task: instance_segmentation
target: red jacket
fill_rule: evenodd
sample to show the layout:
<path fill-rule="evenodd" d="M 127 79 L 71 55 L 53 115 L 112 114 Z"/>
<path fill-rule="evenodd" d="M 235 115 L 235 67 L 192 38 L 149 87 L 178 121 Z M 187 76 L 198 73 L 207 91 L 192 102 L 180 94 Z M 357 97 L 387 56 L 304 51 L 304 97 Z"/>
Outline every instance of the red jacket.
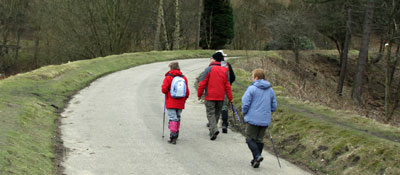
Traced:
<path fill-rule="evenodd" d="M 177 76 L 182 76 L 182 72 L 179 70 L 171 70 L 165 74 L 165 77 L 163 81 L 162 88 L 162 93 L 167 94 L 166 97 L 166 108 L 169 109 L 173 108 L 174 109 L 184 109 L 186 100 L 189 96 L 188 80 L 187 79 L 184 75 L 183 77 L 184 81 L 185 79 L 186 87 L 186 97 L 182 98 L 172 98 L 170 93 L 170 89 L 172 81 L 174 77 L 173 77 L 168 74 L 171 74 Z"/>
<path fill-rule="evenodd" d="M 222 67 L 220 62 L 212 62 L 205 70 L 200 80 L 200 81 L 198 89 L 198 97 L 202 96 L 205 89 L 205 100 L 212 101 L 224 101 L 225 95 L 225 91 L 230 102 L 231 100 L 232 102 L 232 93 L 230 84 L 228 80 L 228 76 L 229 72 L 228 68 Z"/>

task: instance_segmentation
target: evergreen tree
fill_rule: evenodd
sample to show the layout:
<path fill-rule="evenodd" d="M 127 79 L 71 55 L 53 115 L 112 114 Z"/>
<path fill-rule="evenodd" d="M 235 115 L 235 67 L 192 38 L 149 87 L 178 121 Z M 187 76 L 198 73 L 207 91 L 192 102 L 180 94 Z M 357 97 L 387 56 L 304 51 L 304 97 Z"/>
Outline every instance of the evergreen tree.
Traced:
<path fill-rule="evenodd" d="M 204 0 L 204 12 L 202 13 L 201 32 L 201 37 L 200 46 L 204 49 L 222 49 L 225 45 L 230 43 L 234 36 L 234 26 L 233 11 L 229 0 Z"/>

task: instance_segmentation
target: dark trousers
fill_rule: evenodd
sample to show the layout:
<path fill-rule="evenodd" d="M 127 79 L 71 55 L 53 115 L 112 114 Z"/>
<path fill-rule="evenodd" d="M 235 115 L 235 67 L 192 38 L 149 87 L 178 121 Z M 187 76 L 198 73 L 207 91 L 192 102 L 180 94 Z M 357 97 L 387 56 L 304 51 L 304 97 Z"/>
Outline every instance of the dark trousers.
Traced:
<path fill-rule="evenodd" d="M 228 127 L 228 108 L 229 104 L 227 103 L 229 103 L 226 93 L 225 96 L 224 101 L 223 103 L 221 115 L 222 117 L 222 126 L 226 128 Z"/>
<path fill-rule="evenodd" d="M 267 127 L 251 125 L 252 124 L 247 124 L 246 127 L 246 142 L 248 145 L 248 146 L 252 153 L 253 157 L 254 160 L 261 156 L 264 144 L 263 140 L 265 135 L 265 130 L 266 132 Z"/>

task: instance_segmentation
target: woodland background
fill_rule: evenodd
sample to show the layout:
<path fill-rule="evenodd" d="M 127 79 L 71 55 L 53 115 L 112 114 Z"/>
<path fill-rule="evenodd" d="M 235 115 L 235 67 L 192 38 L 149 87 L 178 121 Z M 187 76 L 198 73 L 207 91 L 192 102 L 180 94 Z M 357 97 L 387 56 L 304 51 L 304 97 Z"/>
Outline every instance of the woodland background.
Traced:
<path fill-rule="evenodd" d="M 397 72 L 398 63 L 400 58 L 399 47 L 400 2 L 396 0 L 183 0 L 73 0 L 0 0 L 0 75 L 3 79 L 11 75 L 32 70 L 43 66 L 130 52 L 142 52 L 156 50 L 227 49 L 236 50 L 286 50 L 293 54 L 293 68 L 300 72 L 309 72 L 307 68 L 301 65 L 303 54 L 310 50 L 337 50 L 337 56 L 337 87 L 331 90 L 339 96 L 343 95 L 343 86 L 351 86 L 351 99 L 360 106 L 365 106 L 368 100 L 364 92 L 368 90 L 375 76 L 382 75 L 378 82 L 378 86 L 374 86 L 381 94 L 373 96 L 375 100 L 382 101 L 383 121 L 388 122 L 394 119 L 399 103 L 400 95 L 400 76 Z M 356 64 L 348 64 L 349 54 L 353 51 L 359 51 L 355 60 Z M 349 69 L 355 70 L 353 74 L 348 73 Z"/>

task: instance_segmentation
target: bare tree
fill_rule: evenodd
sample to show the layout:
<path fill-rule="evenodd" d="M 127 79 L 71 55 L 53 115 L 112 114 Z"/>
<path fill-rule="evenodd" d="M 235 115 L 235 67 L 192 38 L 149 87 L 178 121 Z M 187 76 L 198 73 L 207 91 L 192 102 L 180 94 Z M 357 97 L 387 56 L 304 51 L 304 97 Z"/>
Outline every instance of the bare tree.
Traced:
<path fill-rule="evenodd" d="M 195 48 L 196 50 L 199 49 L 200 40 L 200 36 L 201 20 L 201 14 L 203 10 L 202 9 L 202 4 L 203 4 L 202 0 L 198 0 L 198 4 L 197 19 L 196 35 Z"/>
<path fill-rule="evenodd" d="M 180 46 L 180 15 L 181 11 L 180 6 L 180 0 L 175 0 L 175 30 L 174 35 L 173 50 L 179 50 Z"/>
<path fill-rule="evenodd" d="M 299 11 L 283 11 L 273 19 L 272 20 L 268 20 L 267 24 L 268 28 L 272 34 L 274 41 L 270 43 L 269 49 L 291 50 L 295 55 L 295 60 L 297 64 L 300 62 L 300 50 L 312 49 L 314 43 L 306 44 L 308 41 L 312 42 L 308 38 L 311 30 L 312 32 L 311 26 L 313 26 L 303 19 L 306 17 Z"/>
<path fill-rule="evenodd" d="M 368 0 L 367 4 L 366 5 L 365 16 L 363 28 L 363 32 L 360 51 L 358 59 L 357 70 L 357 71 L 356 75 L 354 79 L 354 83 L 352 91 L 352 98 L 360 104 L 360 105 L 363 104 L 362 99 L 362 91 L 364 83 L 366 76 L 368 61 L 368 55 L 370 38 L 372 30 L 372 23 L 374 11 L 374 0 Z"/>
<path fill-rule="evenodd" d="M 346 5 L 346 12 L 347 16 L 346 25 L 346 32 L 344 46 L 343 52 L 341 55 L 342 57 L 341 66 L 338 84 L 336 93 L 341 96 L 342 94 L 345 78 L 347 70 L 348 57 L 348 53 L 350 48 L 351 36 L 351 25 L 352 21 L 351 16 L 351 7 L 348 5 Z"/>
<path fill-rule="evenodd" d="M 153 50 L 159 50 L 160 44 L 160 36 L 161 28 L 163 17 L 163 0 L 160 0 L 159 3 L 158 9 L 158 13 L 156 27 L 156 31 L 155 35 L 154 44 Z"/>
<path fill-rule="evenodd" d="M 163 39 L 163 45 L 164 49 L 169 50 L 170 46 L 169 40 L 168 39 L 167 28 L 164 16 L 164 12 L 162 12 L 162 18 L 161 18 L 163 33 L 162 37 Z"/>
<path fill-rule="evenodd" d="M 19 59 L 20 45 L 21 36 L 24 32 L 24 28 L 27 24 L 27 10 L 29 6 L 29 2 L 26 0 L 18 0 L 10 1 L 0 0 L 0 7 L 0 31 L 2 39 L 2 44 L 0 44 L 0 66 L 2 67 L 0 71 L 4 72 L 6 75 L 11 73 L 12 67 L 14 67 L 14 63 Z"/>
<path fill-rule="evenodd" d="M 285 6 L 281 4 L 274 1 L 256 0 L 237 0 L 231 2 L 234 9 L 235 27 L 235 36 L 233 40 L 232 45 L 234 49 L 264 49 L 266 42 L 270 39 L 270 35 L 268 27 L 266 29 L 264 24 L 271 20 L 275 17 L 277 12 L 284 10 Z"/>
<path fill-rule="evenodd" d="M 399 6 L 399 2 L 393 1 L 392 0 L 391 7 L 391 11 L 388 17 L 389 25 L 388 23 L 387 29 L 388 33 L 386 35 L 386 41 L 388 42 L 388 46 L 386 58 L 386 62 L 385 83 L 385 117 L 386 121 L 388 121 L 392 118 L 394 108 L 392 108 L 391 99 L 391 88 L 393 80 L 395 70 L 396 70 L 397 63 L 399 58 L 397 57 L 398 52 L 393 58 L 392 54 L 392 50 L 393 46 L 395 43 L 396 39 L 396 35 L 398 32 L 398 20 L 396 20 L 396 16 L 399 12 L 398 8 Z M 399 50 L 399 44 L 398 46 L 397 53 Z"/>

